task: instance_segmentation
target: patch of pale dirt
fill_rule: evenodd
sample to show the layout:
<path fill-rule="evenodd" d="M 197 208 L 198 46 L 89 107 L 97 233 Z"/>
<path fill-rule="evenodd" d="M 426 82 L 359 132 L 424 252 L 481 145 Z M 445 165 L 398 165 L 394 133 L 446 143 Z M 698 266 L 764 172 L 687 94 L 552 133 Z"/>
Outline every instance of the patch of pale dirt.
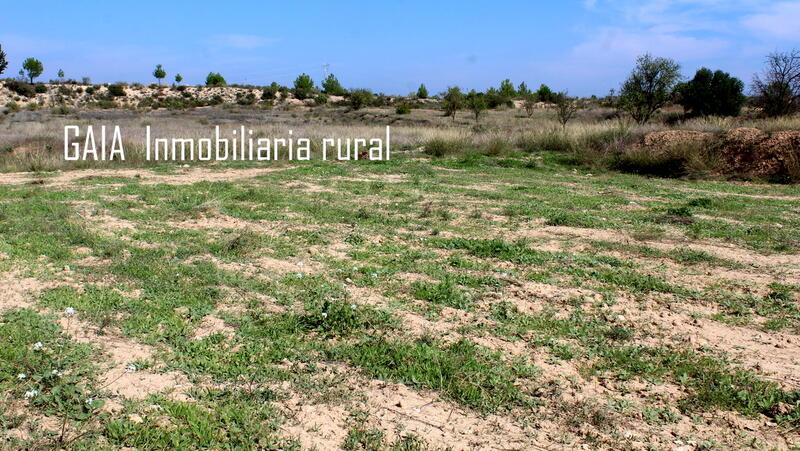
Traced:
<path fill-rule="evenodd" d="M 31 297 L 40 292 L 56 285 L 54 282 L 46 282 L 33 278 L 21 276 L 19 271 L 13 271 L 0 274 L 0 311 L 11 309 L 19 309 L 31 307 L 32 305 Z"/>
<path fill-rule="evenodd" d="M 233 181 L 252 178 L 284 170 L 282 167 L 233 169 L 223 169 L 208 167 L 195 167 L 177 170 L 173 173 L 163 174 L 146 169 L 95 169 L 73 170 L 58 172 L 54 176 L 43 179 L 45 186 L 74 186 L 77 180 L 87 177 L 114 177 L 137 178 L 143 184 L 160 184 L 179 185 L 192 184 L 200 182 Z M 35 173 L 30 172 L 6 173 L 0 180 L 1 185 L 23 185 L 29 183 Z"/>
<path fill-rule="evenodd" d="M 654 326 L 660 333 L 643 341 L 652 346 L 677 343 L 680 348 L 688 348 L 701 351 L 705 348 L 710 348 L 720 353 L 724 353 L 742 362 L 746 368 L 751 369 L 764 378 L 778 383 L 787 389 L 795 390 L 800 388 L 800 336 L 785 333 L 761 331 L 742 326 L 732 325 L 709 319 L 692 317 L 692 312 L 685 312 L 677 306 L 667 309 L 658 305 L 635 305 L 625 308 L 627 319 L 641 327 Z M 620 306 L 624 304 L 624 299 L 619 299 Z M 685 306 L 693 311 L 695 306 Z"/>
<path fill-rule="evenodd" d="M 212 335 L 219 334 L 231 336 L 235 333 L 235 330 L 230 326 L 226 324 L 224 320 L 214 315 L 206 315 L 196 329 L 194 336 L 195 339 L 201 339 Z"/>

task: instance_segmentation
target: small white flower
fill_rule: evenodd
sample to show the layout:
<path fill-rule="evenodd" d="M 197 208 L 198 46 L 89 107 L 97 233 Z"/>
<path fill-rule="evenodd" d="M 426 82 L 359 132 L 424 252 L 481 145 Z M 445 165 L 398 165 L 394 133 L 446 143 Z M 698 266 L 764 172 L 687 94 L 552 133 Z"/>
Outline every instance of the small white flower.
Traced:
<path fill-rule="evenodd" d="M 351 308 L 352 310 L 356 310 L 357 306 L 356 304 L 351 304 Z"/>
<path fill-rule="evenodd" d="M 33 389 L 25 392 L 24 397 L 27 399 L 33 398 L 39 394 L 39 391 L 35 389 Z"/>
<path fill-rule="evenodd" d="M 67 307 L 64 313 L 69 316 L 75 314 L 75 309 L 72 307 Z"/>
<path fill-rule="evenodd" d="M 129 372 L 133 372 L 137 371 L 137 368 L 135 364 L 130 364 L 126 367 L 126 371 Z"/>
<path fill-rule="evenodd" d="M 43 344 L 41 342 L 37 342 L 33 345 L 33 349 L 36 350 L 41 350 L 43 348 Z"/>
<path fill-rule="evenodd" d="M 322 312 L 322 314 L 321 314 L 323 318 L 327 318 L 328 316 L 327 312 Z"/>
<path fill-rule="evenodd" d="M 91 397 L 87 398 L 86 403 L 86 404 L 90 406 L 92 405 L 94 400 L 92 399 L 94 398 Z"/>
<path fill-rule="evenodd" d="M 373 278 L 377 278 L 378 274 L 377 276 L 377 273 L 372 273 L 371 276 Z"/>
<path fill-rule="evenodd" d="M 58 377 L 60 377 L 64 374 L 61 371 L 57 370 L 52 370 L 52 375 L 54 375 Z"/>
<path fill-rule="evenodd" d="M 358 267 L 354 266 L 353 269 L 353 271 L 358 271 Z"/>
<path fill-rule="evenodd" d="M 300 279 L 303 278 L 303 274 L 301 273 L 297 273 L 296 276 L 296 278 Z"/>
<path fill-rule="evenodd" d="M 18 379 L 22 380 L 26 378 L 27 376 L 27 375 L 23 373 L 19 373 L 17 376 Z"/>

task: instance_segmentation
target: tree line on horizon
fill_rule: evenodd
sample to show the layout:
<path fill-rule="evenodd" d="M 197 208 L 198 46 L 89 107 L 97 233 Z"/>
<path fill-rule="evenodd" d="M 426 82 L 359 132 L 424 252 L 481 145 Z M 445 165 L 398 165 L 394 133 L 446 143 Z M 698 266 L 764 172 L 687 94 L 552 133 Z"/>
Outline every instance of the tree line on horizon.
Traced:
<path fill-rule="evenodd" d="M 702 67 L 689 80 L 683 81 L 680 64 L 672 59 L 645 54 L 637 58 L 633 70 L 621 86 L 618 94 L 612 89 L 604 99 L 591 98 L 626 114 L 639 124 L 647 123 L 658 110 L 670 103 L 680 104 L 684 109 L 686 117 L 709 116 L 738 116 L 749 99 L 744 93 L 744 82 L 726 72 Z M 459 86 L 448 87 L 446 91 L 434 97 L 440 99 L 444 114 L 455 119 L 457 112 L 463 109 L 470 110 L 477 122 L 484 111 L 511 105 L 518 99 L 530 117 L 539 102 L 555 104 L 558 121 L 564 126 L 574 117 L 582 105 L 581 99 L 570 96 L 567 90 L 556 92 L 543 83 L 535 92 L 522 82 L 515 87 L 510 79 L 504 79 L 497 88 L 491 87 L 482 92 L 474 90 L 464 93 Z M 773 117 L 791 115 L 800 111 L 800 50 L 770 53 L 766 59 L 767 66 L 761 73 L 754 75 L 750 95 L 751 105 L 760 109 L 764 116 Z M 309 74 L 304 73 L 295 78 L 292 89 L 274 82 L 262 90 L 262 100 L 275 99 L 278 95 L 290 92 L 299 100 L 312 99 L 318 104 L 327 103 L 329 95 L 347 98 L 354 109 L 374 105 L 383 94 L 374 95 L 369 89 L 345 89 L 334 74 L 329 74 L 318 88 Z M 36 58 L 30 57 L 23 61 L 17 81 L 31 85 L 44 71 L 44 64 Z M 229 85 L 219 72 L 210 72 L 205 81 L 206 87 L 219 87 Z M 159 63 L 151 73 L 160 87 L 168 71 Z M 424 99 L 431 97 L 424 83 L 409 98 Z M 0 44 L 0 75 L 9 67 L 5 52 Z M 410 112 L 412 104 L 402 103 L 396 106 L 399 114 Z M 63 70 L 59 69 L 57 83 L 78 83 L 73 80 L 65 80 Z M 179 72 L 173 77 L 175 84 L 181 85 L 183 77 Z M 23 87 L 24 92 L 39 92 L 38 86 Z M 83 83 L 90 84 L 90 79 L 84 76 Z"/>

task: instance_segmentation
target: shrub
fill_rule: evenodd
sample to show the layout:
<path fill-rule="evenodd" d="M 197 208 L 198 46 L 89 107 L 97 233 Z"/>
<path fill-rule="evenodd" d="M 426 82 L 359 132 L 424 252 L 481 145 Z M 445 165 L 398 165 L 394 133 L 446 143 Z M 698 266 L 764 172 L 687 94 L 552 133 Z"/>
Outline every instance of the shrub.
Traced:
<path fill-rule="evenodd" d="M 25 82 L 14 80 L 7 80 L 6 83 L 6 88 L 15 93 L 27 97 L 32 97 L 35 95 L 35 91 L 34 86 L 30 84 Z"/>
<path fill-rule="evenodd" d="M 419 99 L 425 99 L 427 98 L 429 94 L 427 89 L 425 85 L 421 84 L 418 89 L 416 94 Z"/>
<path fill-rule="evenodd" d="M 463 140 L 456 139 L 434 138 L 427 141 L 424 146 L 424 152 L 435 157 L 440 157 L 460 151 L 465 145 Z"/>
<path fill-rule="evenodd" d="M 326 94 L 320 93 L 314 99 L 316 105 L 324 105 L 328 103 L 328 98 Z"/>
<path fill-rule="evenodd" d="M 699 174 L 717 169 L 716 147 L 706 142 L 688 142 L 668 147 L 655 152 L 651 149 L 631 148 L 613 155 L 610 164 L 610 168 L 623 172 L 669 178 L 675 178 Z"/>
<path fill-rule="evenodd" d="M 400 103 L 395 107 L 396 114 L 401 114 L 401 115 L 405 114 L 409 114 L 411 111 L 411 107 L 409 104 L 405 103 Z"/>
<path fill-rule="evenodd" d="M 124 87 L 120 84 L 116 83 L 118 84 L 112 84 L 107 87 L 109 96 L 114 97 L 122 97 L 126 95 L 125 92 Z"/>
<path fill-rule="evenodd" d="M 495 137 L 490 140 L 484 148 L 483 153 L 488 156 L 496 156 L 505 154 L 511 151 L 512 147 L 510 142 L 506 139 L 499 137 Z"/>
<path fill-rule="evenodd" d="M 688 117 L 705 116 L 738 116 L 746 99 L 743 93 L 744 85 L 742 81 L 725 72 L 718 70 L 714 72 L 706 68 L 700 68 L 691 81 L 679 84 L 676 90 L 678 97 L 678 103 L 682 105 Z"/>
<path fill-rule="evenodd" d="M 495 88 L 491 88 L 486 91 L 485 96 L 488 107 L 494 109 L 503 106 L 512 106 L 513 104 L 511 97 L 505 95 L 496 89 Z"/>
<path fill-rule="evenodd" d="M 363 107 L 370 106 L 372 105 L 374 98 L 372 92 L 366 89 L 355 89 L 350 94 L 350 104 L 353 109 L 357 110 Z"/>
<path fill-rule="evenodd" d="M 6 104 L 6 107 L 8 111 L 15 112 L 20 111 L 20 109 L 19 105 L 15 102 L 11 101 Z"/>
<path fill-rule="evenodd" d="M 276 82 L 272 82 L 271 85 L 263 89 L 261 99 L 264 100 L 271 100 L 275 99 L 280 89 L 280 87 Z"/>
<path fill-rule="evenodd" d="M 219 73 L 214 73 L 212 72 L 207 75 L 206 81 L 206 86 L 215 87 L 226 86 L 227 84 L 223 76 Z"/>
<path fill-rule="evenodd" d="M 46 85 L 39 83 L 34 86 L 34 89 L 35 93 L 39 94 L 40 93 L 47 93 L 48 91 L 48 89 Z"/>

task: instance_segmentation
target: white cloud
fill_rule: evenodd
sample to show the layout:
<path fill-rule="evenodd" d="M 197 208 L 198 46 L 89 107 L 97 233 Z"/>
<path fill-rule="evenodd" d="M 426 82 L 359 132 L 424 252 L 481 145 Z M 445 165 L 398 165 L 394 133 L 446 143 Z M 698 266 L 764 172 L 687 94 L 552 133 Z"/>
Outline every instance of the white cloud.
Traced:
<path fill-rule="evenodd" d="M 747 16 L 743 20 L 743 25 L 756 33 L 765 36 L 779 39 L 794 40 L 800 39 L 800 2 L 783 2 L 772 5 L 768 10 Z"/>

